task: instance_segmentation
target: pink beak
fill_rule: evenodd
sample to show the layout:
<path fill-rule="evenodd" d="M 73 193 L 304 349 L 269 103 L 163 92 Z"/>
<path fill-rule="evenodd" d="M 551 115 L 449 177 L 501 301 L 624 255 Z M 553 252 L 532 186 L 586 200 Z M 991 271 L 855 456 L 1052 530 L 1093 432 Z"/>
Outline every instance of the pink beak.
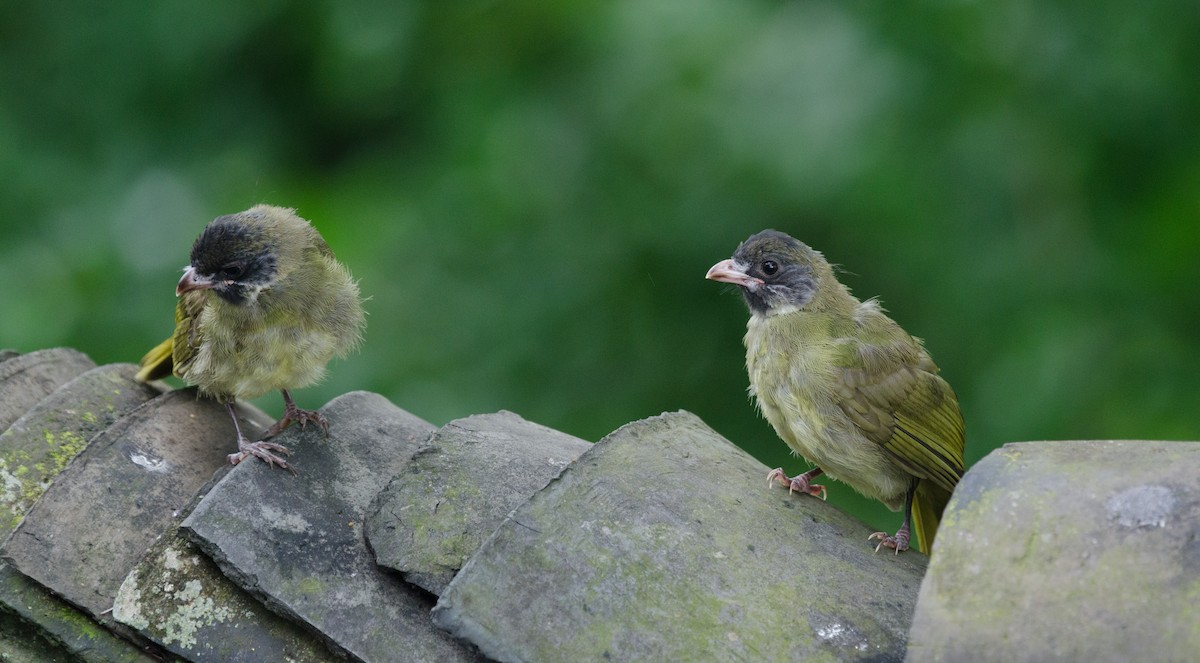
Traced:
<path fill-rule="evenodd" d="M 177 285 L 176 296 L 180 296 L 187 292 L 198 290 L 213 288 L 216 284 L 210 279 L 198 275 L 193 267 L 189 266 Z"/>
<path fill-rule="evenodd" d="M 763 280 L 750 276 L 731 259 L 727 259 L 716 264 L 707 271 L 706 279 L 723 282 L 730 283 L 753 290 L 764 284 Z"/>

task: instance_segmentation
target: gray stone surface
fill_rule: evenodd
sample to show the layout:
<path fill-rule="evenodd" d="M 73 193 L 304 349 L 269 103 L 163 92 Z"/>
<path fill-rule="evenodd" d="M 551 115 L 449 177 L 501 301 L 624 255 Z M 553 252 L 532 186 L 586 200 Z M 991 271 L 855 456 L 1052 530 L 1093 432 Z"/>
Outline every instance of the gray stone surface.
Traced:
<path fill-rule="evenodd" d="M 157 388 L 135 380 L 136 367 L 130 364 L 113 364 L 92 369 L 63 385 L 43 399 L 0 434 L 0 541 L 6 538 L 51 482 L 86 445 L 88 440 L 105 429 L 126 413 L 161 393 Z"/>
<path fill-rule="evenodd" d="M 183 529 L 221 568 L 225 574 L 277 612 L 294 619 L 326 637 L 331 645 L 362 661 L 476 661 L 475 654 L 433 626 L 429 616 L 432 600 L 376 567 L 363 536 L 363 519 L 372 499 L 428 439 L 434 427 L 374 394 L 354 391 L 331 401 L 322 411 L 330 423 L 328 440 L 311 427 L 305 432 L 294 426 L 279 437 L 291 449 L 298 476 L 265 467 L 262 463 L 242 463 L 214 487 L 184 522 Z"/>
<path fill-rule="evenodd" d="M 257 663 L 265 661 L 300 663 L 327 661 L 334 657 L 316 636 L 272 612 L 225 577 L 212 561 L 180 534 L 162 536 L 122 584 L 115 601 L 113 617 L 174 654 L 196 663 Z"/>
<path fill-rule="evenodd" d="M 393 479 L 376 500 L 368 516 L 366 533 L 378 564 L 402 572 L 406 580 L 439 595 L 462 566 L 511 511 L 543 487 L 573 460 L 592 446 L 589 442 L 526 420 L 512 412 L 491 413 L 454 420 L 438 431 L 403 471 Z"/>
<path fill-rule="evenodd" d="M 60 598 L 5 563 L 0 561 L 0 634 L 0 654 L 15 655 L 8 648 L 19 649 L 23 645 L 38 653 L 30 661 L 69 661 L 87 663 L 150 663 L 159 659 L 151 657 L 136 646 L 116 636 Z M 10 660 L 0 657 L 0 662 Z M 18 657 L 11 660 L 27 660 Z"/>
<path fill-rule="evenodd" d="M 944 516 L 912 625 L 909 653 L 910 661 L 1127 661 L 1132 660 L 1191 661 L 1200 653 L 1200 442 L 1066 441 L 1010 444 L 996 450 L 970 469 L 958 486 Z"/>
<path fill-rule="evenodd" d="M 693 415 L 680 411 L 623 426 L 591 448 L 546 487 L 513 512 L 455 578 L 438 601 L 434 622 L 479 645 L 484 653 L 502 661 L 617 661 L 900 660 L 926 558 L 918 554 L 874 554 L 867 540 L 871 529 L 821 500 L 767 488 L 767 468 L 714 432 Z"/>
<path fill-rule="evenodd" d="M 57 388 L 85 371 L 96 366 L 85 354 L 69 348 L 53 348 L 15 356 L 0 362 L 0 432 L 8 427 L 28 410 Z"/>
<path fill-rule="evenodd" d="M 58 479 L 28 512 L 24 520 L 0 550 L 6 562 L 98 619 L 112 606 L 118 587 L 153 540 L 171 525 L 178 512 L 188 505 L 198 490 L 211 479 L 214 472 L 226 465 L 226 456 L 235 440 L 233 426 L 224 408 L 214 401 L 197 398 L 194 389 L 165 393 L 131 412 L 90 442 L 82 454 L 61 473 Z M 270 422 L 262 413 L 246 406 L 242 415 L 254 418 L 244 425 L 258 427 Z"/>
<path fill-rule="evenodd" d="M 73 660 L 69 653 L 43 639 L 15 616 L 0 610 L 0 661 L 7 663 L 69 663 Z"/>
<path fill-rule="evenodd" d="M 133 365 L 120 364 L 94 368 L 65 383 L 36 404 L 0 435 L 0 540 L 6 539 L 30 507 L 71 460 L 84 449 L 87 441 L 110 425 L 121 416 L 160 393 L 157 389 L 133 380 Z M 4 562 L 0 562 L 0 609 L 9 613 L 11 622 L 20 624 L 22 632 L 58 653 L 47 659 L 76 660 L 94 662 L 151 660 L 135 646 L 114 636 L 83 614 Z"/>

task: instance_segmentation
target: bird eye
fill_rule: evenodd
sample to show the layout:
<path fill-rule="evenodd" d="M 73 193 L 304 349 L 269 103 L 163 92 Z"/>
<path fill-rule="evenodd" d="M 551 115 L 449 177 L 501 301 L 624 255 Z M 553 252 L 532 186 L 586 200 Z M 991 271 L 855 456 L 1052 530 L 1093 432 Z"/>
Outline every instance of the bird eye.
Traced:
<path fill-rule="evenodd" d="M 237 280 L 244 272 L 244 266 L 238 262 L 223 266 L 220 270 L 218 274 L 221 280 Z"/>
<path fill-rule="evenodd" d="M 762 272 L 769 276 L 776 274 L 779 270 L 778 262 L 771 260 L 766 260 L 761 263 Z"/>

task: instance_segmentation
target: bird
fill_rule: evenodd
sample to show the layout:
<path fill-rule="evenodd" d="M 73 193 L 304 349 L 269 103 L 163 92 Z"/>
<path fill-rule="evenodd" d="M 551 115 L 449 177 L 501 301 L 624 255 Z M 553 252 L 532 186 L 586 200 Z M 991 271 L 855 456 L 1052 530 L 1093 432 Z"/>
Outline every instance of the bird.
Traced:
<path fill-rule="evenodd" d="M 763 230 L 739 244 L 732 257 L 714 264 L 705 278 L 738 286 L 750 313 L 744 340 L 750 392 L 764 417 L 791 450 L 816 467 L 791 479 L 778 467 L 768 474 L 769 486 L 778 483 L 793 491 L 825 498 L 827 489 L 812 480 L 825 473 L 895 511 L 904 510 L 903 523 L 895 535 L 876 531 L 868 539 L 899 553 L 908 549 L 914 529 L 921 552 L 929 553 L 945 506 L 964 471 L 965 430 L 958 399 L 919 339 L 912 337 L 884 312 L 877 299 L 859 300 L 837 278 L 833 268 L 821 253 L 781 231 Z"/>
<path fill-rule="evenodd" d="M 346 355 L 359 345 L 366 325 L 358 285 L 315 228 L 289 208 L 260 204 L 239 213 L 220 216 L 209 222 L 191 246 L 190 261 L 178 283 L 174 334 L 143 356 L 137 378 L 149 382 L 172 374 L 223 404 L 234 421 L 238 450 L 227 457 L 234 466 L 249 456 L 296 473 L 284 457 L 291 453 L 284 445 L 267 441 L 297 421 L 303 429 L 312 422 L 328 436 L 328 420 L 318 412 L 298 408 L 289 392 L 321 381 L 329 359 Z M 239 425 L 235 401 L 254 398 L 277 389 L 284 399 L 284 414 L 259 440 L 251 442 Z"/>

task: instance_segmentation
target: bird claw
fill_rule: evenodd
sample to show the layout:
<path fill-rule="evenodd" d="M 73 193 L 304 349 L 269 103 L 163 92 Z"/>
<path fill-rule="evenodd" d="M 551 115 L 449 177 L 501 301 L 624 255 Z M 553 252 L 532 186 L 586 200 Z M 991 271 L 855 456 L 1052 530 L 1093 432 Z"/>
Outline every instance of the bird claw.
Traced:
<path fill-rule="evenodd" d="M 909 549 L 909 533 L 902 529 L 894 537 L 884 532 L 875 532 L 868 537 L 868 541 L 879 539 L 879 543 L 875 549 L 875 553 L 886 547 L 894 550 L 896 555 Z"/>
<path fill-rule="evenodd" d="M 272 467 L 277 465 L 281 468 L 296 474 L 296 470 L 291 466 L 287 462 L 283 457 L 271 452 L 276 452 L 285 456 L 290 454 L 290 450 L 282 445 L 276 443 L 261 441 L 250 443 L 243 439 L 239 441 L 239 452 L 230 454 L 226 457 L 232 465 L 236 465 L 249 456 L 254 456 L 265 462 Z"/>
<path fill-rule="evenodd" d="M 815 497 L 819 497 L 823 500 L 827 500 L 827 491 L 825 485 L 812 484 L 807 474 L 802 474 L 792 478 L 788 478 L 781 468 L 775 468 L 768 473 L 768 485 L 770 487 L 777 483 L 789 489 L 789 495 L 794 492 L 802 493 L 811 495 Z"/>
<path fill-rule="evenodd" d="M 302 430 L 306 428 L 307 424 L 311 422 L 321 429 L 325 437 L 328 438 L 328 433 L 329 425 L 326 417 L 317 411 L 304 410 L 296 409 L 292 418 L 300 423 Z"/>
<path fill-rule="evenodd" d="M 298 422 L 303 431 L 310 422 L 321 429 L 325 437 L 328 438 L 329 425 L 326 417 L 317 411 L 303 410 L 293 406 L 287 406 L 284 415 L 264 433 L 264 440 L 273 437 L 284 431 L 292 422 Z"/>
<path fill-rule="evenodd" d="M 768 483 L 768 488 L 773 487 L 776 481 L 780 481 L 781 483 L 790 484 L 790 480 L 786 476 L 782 470 L 782 468 L 775 468 L 769 472 L 767 477 Z"/>

